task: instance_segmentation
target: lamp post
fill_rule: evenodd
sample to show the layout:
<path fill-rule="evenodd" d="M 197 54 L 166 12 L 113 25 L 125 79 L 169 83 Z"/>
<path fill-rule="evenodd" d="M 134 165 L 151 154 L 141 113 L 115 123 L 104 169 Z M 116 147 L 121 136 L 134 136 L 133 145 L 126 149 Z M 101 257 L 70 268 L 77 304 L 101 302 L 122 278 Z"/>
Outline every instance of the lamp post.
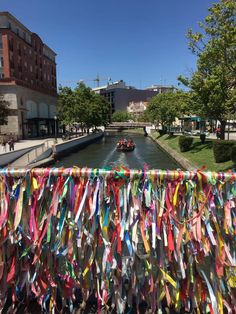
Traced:
<path fill-rule="evenodd" d="M 55 124 L 55 143 L 57 143 L 57 117 L 55 114 L 54 118 Z"/>

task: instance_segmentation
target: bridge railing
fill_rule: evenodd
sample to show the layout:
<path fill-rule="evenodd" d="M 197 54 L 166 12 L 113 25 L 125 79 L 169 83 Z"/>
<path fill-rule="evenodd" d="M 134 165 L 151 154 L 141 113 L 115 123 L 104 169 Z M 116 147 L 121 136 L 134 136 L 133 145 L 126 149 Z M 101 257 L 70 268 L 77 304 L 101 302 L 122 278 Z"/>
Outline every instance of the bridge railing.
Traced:
<path fill-rule="evenodd" d="M 141 127 L 152 126 L 153 124 L 149 122 L 112 122 L 112 123 L 107 126 L 110 127 L 138 127 L 136 128 Z"/>
<path fill-rule="evenodd" d="M 162 306 L 164 299 L 169 307 L 181 312 L 186 311 L 222 313 L 227 309 L 229 313 L 235 311 L 236 261 L 236 173 L 232 172 L 225 173 L 205 172 L 201 171 L 133 170 L 120 167 L 115 169 L 64 168 L 22 169 L 0 169 L 0 262 L 1 310 L 10 291 L 13 303 L 21 302 L 20 295 L 24 295 L 25 301 L 35 297 L 43 308 L 53 312 L 58 305 L 57 301 L 61 298 L 60 304 L 65 304 L 65 299 L 72 307 L 76 290 L 80 290 L 85 301 L 95 289 L 98 309 L 116 308 L 116 313 L 123 313 L 126 307 L 145 300 L 153 313 Z"/>

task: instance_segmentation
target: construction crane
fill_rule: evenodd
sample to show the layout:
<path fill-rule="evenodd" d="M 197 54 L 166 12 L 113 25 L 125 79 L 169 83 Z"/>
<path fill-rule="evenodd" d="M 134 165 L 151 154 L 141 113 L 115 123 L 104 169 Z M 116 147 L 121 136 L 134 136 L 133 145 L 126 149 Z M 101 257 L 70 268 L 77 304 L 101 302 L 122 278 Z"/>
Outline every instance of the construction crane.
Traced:
<path fill-rule="evenodd" d="M 100 82 L 103 81 L 107 81 L 108 83 L 108 84 L 112 82 L 112 81 L 111 77 L 105 78 L 101 78 L 99 75 L 98 73 L 97 76 L 95 79 L 92 80 L 97 83 L 97 87 L 101 86 L 100 85 Z"/>
<path fill-rule="evenodd" d="M 92 81 L 96 83 L 97 87 L 101 86 L 100 85 L 100 82 L 103 81 L 107 81 L 107 82 L 109 85 L 112 81 L 111 77 L 105 78 L 101 78 L 99 75 L 99 73 L 96 78 L 92 79 L 88 78 L 90 79 L 85 78 L 87 79 L 80 79 L 78 82 L 77 80 L 63 81 L 65 83 L 76 83 L 87 82 Z"/>

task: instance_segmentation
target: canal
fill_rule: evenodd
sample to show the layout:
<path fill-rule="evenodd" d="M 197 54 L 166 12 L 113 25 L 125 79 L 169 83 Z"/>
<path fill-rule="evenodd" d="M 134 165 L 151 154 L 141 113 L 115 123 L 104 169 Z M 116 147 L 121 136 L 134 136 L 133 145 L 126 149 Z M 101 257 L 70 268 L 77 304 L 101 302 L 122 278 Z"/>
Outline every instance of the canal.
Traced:
<path fill-rule="evenodd" d="M 141 168 L 146 164 L 149 169 L 155 168 L 158 169 L 175 169 L 180 167 L 171 157 L 161 150 L 157 144 L 152 139 L 141 134 L 125 133 L 113 133 L 107 134 L 100 140 L 86 147 L 59 160 L 55 164 L 56 167 L 70 167 L 75 166 L 82 167 L 101 168 L 106 166 L 110 166 L 112 167 L 122 165 L 131 168 Z M 136 145 L 135 151 L 125 153 L 116 151 L 116 145 L 119 139 L 124 138 L 124 137 L 133 139 Z"/>

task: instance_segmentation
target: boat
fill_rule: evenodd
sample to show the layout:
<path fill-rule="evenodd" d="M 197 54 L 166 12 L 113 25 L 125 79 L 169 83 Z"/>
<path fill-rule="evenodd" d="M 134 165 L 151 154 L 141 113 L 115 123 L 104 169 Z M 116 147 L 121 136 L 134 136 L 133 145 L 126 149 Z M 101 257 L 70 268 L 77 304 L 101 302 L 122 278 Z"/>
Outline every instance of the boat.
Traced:
<path fill-rule="evenodd" d="M 131 140 L 121 139 L 123 140 L 121 140 L 117 143 L 116 150 L 120 152 L 130 152 L 134 150 L 135 148 L 135 143 Z"/>

